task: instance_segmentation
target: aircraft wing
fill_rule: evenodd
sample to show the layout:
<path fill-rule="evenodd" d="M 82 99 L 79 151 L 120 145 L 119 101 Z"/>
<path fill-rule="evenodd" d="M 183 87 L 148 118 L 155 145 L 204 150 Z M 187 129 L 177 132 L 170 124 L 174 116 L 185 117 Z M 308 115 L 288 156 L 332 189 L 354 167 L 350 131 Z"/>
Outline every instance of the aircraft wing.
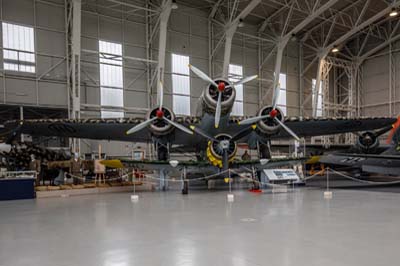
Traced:
<path fill-rule="evenodd" d="M 396 118 L 329 118 L 303 119 L 296 117 L 290 117 L 285 121 L 285 124 L 300 137 L 306 137 L 327 135 L 351 132 L 364 131 L 378 129 L 392 124 L 396 122 Z M 287 138 L 291 137 L 286 131 L 280 130 L 278 134 L 271 136 L 272 139 Z"/>
<path fill-rule="evenodd" d="M 380 159 L 395 160 L 399 160 L 400 163 L 400 155 L 382 154 L 353 154 L 339 153 L 338 156 L 344 156 L 357 158 L 374 159 Z"/>
<path fill-rule="evenodd" d="M 127 135 L 126 131 L 143 121 L 143 119 L 139 118 L 107 119 L 99 119 L 77 119 L 73 120 L 67 119 L 35 119 L 20 121 L 9 121 L 5 122 L 3 131 L 8 133 L 13 130 L 24 134 L 46 136 L 71 137 L 88 139 L 111 140 L 137 142 L 148 142 L 152 140 L 152 136 L 147 127 L 131 135 Z M 179 130 L 175 130 L 170 136 L 174 144 L 189 144 L 192 139 L 190 135 Z M 185 126 L 197 123 L 193 119 L 189 121 L 182 118 L 177 118 L 177 122 Z"/>
<path fill-rule="evenodd" d="M 352 169 L 361 169 L 363 172 L 376 173 L 387 175 L 394 175 L 398 176 L 400 172 L 400 155 L 380 154 L 332 154 L 320 157 L 320 162 L 331 165 L 343 166 L 348 167 Z"/>
<path fill-rule="evenodd" d="M 144 120 L 140 118 L 100 119 L 96 118 L 94 119 L 36 119 L 20 121 L 8 121 L 4 123 L 4 128 L 0 128 L 0 135 L 12 132 L 34 135 L 47 136 L 72 137 L 88 139 L 111 140 L 137 142 L 148 142 L 152 140 L 151 132 L 146 128 L 130 135 L 126 135 L 126 131 Z M 288 117 L 285 124 L 300 137 L 325 135 L 370 130 L 381 128 L 394 123 L 397 119 L 389 118 L 354 118 L 344 119 L 326 118 L 316 119 L 293 117 Z M 195 137 L 179 130 L 174 130 L 168 137 L 171 143 L 185 147 L 192 147 L 206 141 L 203 138 Z M 221 127 L 220 131 L 210 132 L 212 135 L 223 132 L 233 135 L 247 127 L 243 125 L 238 125 L 238 118 L 231 117 L 226 127 Z M 184 126 L 188 127 L 192 125 L 198 126 L 201 122 L 200 117 L 177 117 L 176 122 Z M 285 130 L 281 129 L 277 134 L 270 136 L 266 136 L 265 138 L 279 139 L 292 138 Z M 242 138 L 239 142 L 247 142 L 252 135 L 253 137 L 255 133 Z"/>

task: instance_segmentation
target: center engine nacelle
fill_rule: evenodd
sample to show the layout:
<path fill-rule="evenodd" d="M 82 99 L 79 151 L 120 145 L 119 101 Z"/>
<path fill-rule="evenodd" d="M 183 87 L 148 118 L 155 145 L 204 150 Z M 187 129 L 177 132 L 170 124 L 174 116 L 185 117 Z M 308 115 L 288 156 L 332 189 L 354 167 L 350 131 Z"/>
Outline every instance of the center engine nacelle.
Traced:
<path fill-rule="evenodd" d="M 174 130 L 174 127 L 170 124 L 165 121 L 165 120 L 161 120 L 155 119 L 151 125 L 150 123 L 149 129 L 154 135 L 158 136 L 162 136 L 166 135 L 170 133 Z M 175 119 L 175 115 L 169 108 L 163 107 L 162 108 L 162 109 L 164 116 L 170 120 L 174 121 Z M 159 111 L 159 108 L 155 108 L 148 112 L 146 116 L 146 120 L 148 120 L 157 116 L 157 112 Z"/>
<path fill-rule="evenodd" d="M 378 147 L 379 145 L 379 141 L 377 136 L 372 132 L 363 132 L 357 139 L 356 146 L 363 151 L 365 151 L 373 149 Z"/>
<path fill-rule="evenodd" d="M 277 133 L 280 127 L 279 123 L 272 118 L 270 117 L 271 118 L 267 118 L 260 120 L 257 124 L 257 129 L 262 132 L 261 133 L 269 135 L 273 135 L 273 134 Z M 270 106 L 266 106 L 262 108 L 258 112 L 257 116 L 262 116 L 270 114 L 274 107 Z M 275 108 L 276 112 L 277 110 L 276 118 L 280 120 L 283 124 L 284 120 L 284 115 L 282 110 L 278 107 Z"/>
<path fill-rule="evenodd" d="M 208 146 L 206 151 L 207 157 L 211 164 L 218 167 L 222 168 L 223 166 L 223 147 L 220 145 L 224 145 L 224 140 L 226 142 L 228 154 L 228 162 L 234 161 L 233 160 L 237 151 L 237 145 L 235 141 L 231 141 L 232 137 L 227 134 L 220 134 L 214 137 L 221 143 L 218 143 L 214 141 L 209 141 Z"/>
<path fill-rule="evenodd" d="M 215 114 L 218 98 L 218 88 L 210 84 L 204 91 L 201 97 L 201 106 L 202 108 L 201 113 Z M 236 96 L 236 92 L 233 86 L 231 87 L 226 87 L 222 92 L 221 111 L 221 115 L 225 115 L 229 113 L 232 109 Z M 215 79 L 215 81 L 218 85 L 221 81 L 227 86 L 232 84 L 230 82 L 224 79 Z"/>

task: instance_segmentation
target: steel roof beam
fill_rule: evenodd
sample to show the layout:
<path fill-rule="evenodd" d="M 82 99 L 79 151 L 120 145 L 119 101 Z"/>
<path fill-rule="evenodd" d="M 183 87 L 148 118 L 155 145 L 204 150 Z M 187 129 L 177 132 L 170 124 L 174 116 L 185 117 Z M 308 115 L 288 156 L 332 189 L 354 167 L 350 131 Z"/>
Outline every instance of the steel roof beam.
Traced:
<path fill-rule="evenodd" d="M 277 45 L 277 50 L 275 67 L 274 76 L 273 88 L 275 89 L 279 84 L 279 75 L 281 71 L 281 67 L 283 52 L 288 42 L 292 36 L 301 30 L 306 26 L 312 21 L 334 5 L 339 0 L 330 0 L 319 8 L 314 11 L 301 22 L 286 34 L 282 33 L 281 37 Z M 285 27 L 283 28 L 287 28 L 288 21 L 287 19 Z M 264 95 L 263 100 L 265 99 L 267 95 Z"/>
<path fill-rule="evenodd" d="M 228 76 L 229 67 L 231 51 L 232 43 L 233 36 L 240 22 L 240 20 L 242 20 L 262 1 L 260 0 L 252 0 L 246 7 L 246 8 L 241 11 L 241 13 L 226 26 L 225 39 L 225 45 L 224 56 L 223 67 L 222 76 L 225 78 L 229 77 Z"/>

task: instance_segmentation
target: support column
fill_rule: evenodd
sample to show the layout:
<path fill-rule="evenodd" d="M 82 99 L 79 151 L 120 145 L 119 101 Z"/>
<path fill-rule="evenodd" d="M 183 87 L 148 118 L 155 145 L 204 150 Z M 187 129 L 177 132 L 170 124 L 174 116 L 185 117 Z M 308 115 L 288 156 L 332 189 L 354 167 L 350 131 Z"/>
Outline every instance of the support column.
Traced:
<path fill-rule="evenodd" d="M 67 0 L 67 11 L 68 15 L 67 26 L 67 38 L 68 54 L 67 56 L 69 88 L 69 119 L 80 119 L 80 106 L 81 102 L 80 93 L 80 69 L 81 47 L 81 0 Z M 80 141 L 76 139 L 72 139 L 72 141 L 70 142 L 73 153 L 80 153 Z"/>
<path fill-rule="evenodd" d="M 160 82 L 164 82 L 164 78 L 165 58 L 166 45 L 167 37 L 167 28 L 168 22 L 172 8 L 172 2 L 171 0 L 167 0 L 163 7 L 162 11 L 160 15 L 160 19 L 159 40 L 158 58 L 157 75 L 157 101 L 159 101 L 161 88 L 160 87 Z"/>
<path fill-rule="evenodd" d="M 230 59 L 231 54 L 232 42 L 233 36 L 236 30 L 237 26 L 237 23 L 236 25 L 232 25 L 226 32 L 224 56 L 223 67 L 222 77 L 224 78 L 228 78 L 229 69 Z"/>
<path fill-rule="evenodd" d="M 317 74 L 316 77 L 316 83 L 313 89 L 312 94 L 312 108 L 313 112 L 312 113 L 313 117 L 316 117 L 317 113 L 318 99 L 318 92 L 321 84 L 321 80 L 324 64 L 324 57 L 322 56 L 320 56 L 318 60 Z"/>

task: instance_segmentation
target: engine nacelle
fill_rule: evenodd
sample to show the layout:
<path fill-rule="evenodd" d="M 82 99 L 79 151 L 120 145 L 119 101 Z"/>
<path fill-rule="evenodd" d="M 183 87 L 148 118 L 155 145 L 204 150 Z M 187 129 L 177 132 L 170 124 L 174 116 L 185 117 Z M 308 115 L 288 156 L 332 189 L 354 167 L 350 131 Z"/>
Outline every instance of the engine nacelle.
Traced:
<path fill-rule="evenodd" d="M 206 151 L 207 157 L 211 164 L 212 164 L 221 168 L 223 167 L 223 150 L 221 146 L 221 143 L 217 143 L 213 141 L 209 141 L 208 146 Z M 214 137 L 221 142 L 224 141 L 228 141 L 227 144 L 229 145 L 228 150 L 228 160 L 229 162 L 233 161 L 237 151 L 237 146 L 236 142 L 232 141 L 230 141 L 232 137 L 230 135 L 226 134 L 220 134 Z"/>
<path fill-rule="evenodd" d="M 170 133 L 174 130 L 174 127 L 170 124 L 163 120 L 161 120 L 155 119 L 152 124 L 150 124 L 149 128 L 152 133 L 157 136 L 162 136 L 166 135 Z M 164 116 L 170 120 L 174 121 L 175 119 L 175 114 L 169 109 L 165 107 L 161 107 L 164 114 Z M 146 119 L 150 119 L 157 116 L 157 112 L 160 108 L 156 108 L 147 113 L 146 118 Z"/>
<path fill-rule="evenodd" d="M 379 141 L 375 134 L 372 132 L 363 132 L 357 139 L 356 146 L 362 150 L 363 151 L 365 151 L 373 149 L 378 147 L 379 145 Z"/>
<path fill-rule="evenodd" d="M 273 135 L 273 134 L 277 133 L 280 127 L 279 123 L 272 118 L 267 118 L 260 120 L 257 124 L 257 128 L 261 133 L 269 135 Z M 269 113 L 273 110 L 272 106 L 266 106 L 262 108 L 258 112 L 257 116 L 261 116 L 271 114 Z M 280 120 L 283 124 L 284 122 L 284 117 L 283 112 L 280 108 L 276 107 L 275 109 L 277 112 L 276 118 Z"/>
<path fill-rule="evenodd" d="M 215 114 L 218 98 L 218 88 L 210 84 L 204 91 L 201 97 L 202 114 L 205 112 L 211 114 Z M 222 93 L 221 110 L 221 116 L 228 114 L 232 109 L 236 96 L 236 92 L 233 86 L 224 89 Z M 225 86 L 231 85 L 231 83 L 224 79 L 218 79 L 214 80 L 218 85 L 221 82 L 225 83 Z"/>

